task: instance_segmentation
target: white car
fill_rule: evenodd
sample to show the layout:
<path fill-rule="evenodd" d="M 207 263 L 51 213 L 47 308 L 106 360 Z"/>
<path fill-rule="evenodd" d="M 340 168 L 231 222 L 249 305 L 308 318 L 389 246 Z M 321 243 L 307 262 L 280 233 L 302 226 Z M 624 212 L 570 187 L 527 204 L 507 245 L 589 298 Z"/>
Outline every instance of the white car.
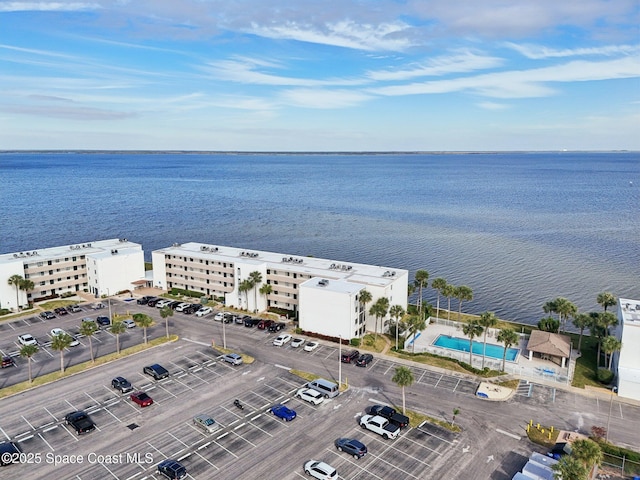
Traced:
<path fill-rule="evenodd" d="M 106 308 L 105 304 L 101 302 L 98 302 L 91 305 L 91 309 L 96 310 Z"/>
<path fill-rule="evenodd" d="M 37 341 L 34 337 L 29 334 L 18 335 L 18 340 L 21 345 L 25 346 L 34 345 L 38 345 Z"/>
<path fill-rule="evenodd" d="M 224 313 L 223 312 L 219 312 L 215 314 L 214 319 L 216 321 L 223 321 L 224 317 Z"/>
<path fill-rule="evenodd" d="M 324 398 L 322 394 L 316 390 L 309 388 L 302 388 L 296 392 L 295 396 L 312 404 L 317 405 L 323 402 Z"/>
<path fill-rule="evenodd" d="M 196 316 L 201 317 L 210 313 L 212 313 L 213 309 L 210 307 L 203 307 L 195 313 Z"/>
<path fill-rule="evenodd" d="M 127 329 L 136 327 L 136 326 L 135 322 L 131 319 L 126 319 L 121 322 L 125 325 L 125 326 Z"/>
<path fill-rule="evenodd" d="M 60 328 L 53 328 L 50 332 L 50 333 L 52 337 L 60 335 L 68 335 L 72 340 L 69 346 L 75 346 L 79 345 L 79 343 L 77 339 L 62 329 Z"/>
<path fill-rule="evenodd" d="M 163 299 L 165 300 L 161 300 L 156 303 L 156 308 L 162 308 L 169 305 L 172 301 L 173 300 Z"/>
<path fill-rule="evenodd" d="M 184 303 L 181 303 L 174 309 L 179 312 L 183 312 L 185 308 L 189 307 L 192 304 L 183 302 Z"/>
<path fill-rule="evenodd" d="M 305 346 L 304 347 L 304 351 L 310 352 L 314 350 L 319 346 L 318 342 L 307 342 Z"/>
<path fill-rule="evenodd" d="M 304 466 L 304 470 L 306 474 L 314 478 L 322 480 L 328 480 L 337 479 L 338 475 L 336 469 L 324 462 L 320 461 L 311 460 L 306 462 Z"/>
<path fill-rule="evenodd" d="M 282 334 L 277 337 L 277 338 L 273 340 L 273 345 L 276 346 L 282 346 L 289 342 L 291 340 L 292 336 L 289 334 Z"/>
<path fill-rule="evenodd" d="M 293 338 L 290 345 L 291 345 L 292 348 L 297 348 L 303 345 L 304 343 L 304 339 L 300 338 Z"/>

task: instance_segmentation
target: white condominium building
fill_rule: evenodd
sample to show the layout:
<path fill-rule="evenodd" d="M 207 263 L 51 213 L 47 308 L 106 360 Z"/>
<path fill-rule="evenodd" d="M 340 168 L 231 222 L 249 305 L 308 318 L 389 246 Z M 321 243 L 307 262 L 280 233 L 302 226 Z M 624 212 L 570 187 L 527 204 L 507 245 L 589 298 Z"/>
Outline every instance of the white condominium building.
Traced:
<path fill-rule="evenodd" d="M 300 329 L 335 337 L 350 338 L 362 336 L 365 330 L 374 330 L 375 318 L 364 314 L 379 297 L 389 298 L 389 305 L 400 305 L 406 310 L 407 304 L 408 270 L 294 255 L 191 242 L 183 244 L 177 244 L 152 252 L 153 270 L 153 286 L 164 289 L 178 288 L 202 293 L 208 296 L 222 298 L 226 305 L 253 311 L 262 311 L 271 306 L 295 312 L 298 316 Z M 245 290 L 242 283 L 253 275 L 261 279 L 252 289 Z M 364 306 L 359 300 L 359 294 L 363 289 L 371 293 L 372 301 Z M 270 293 L 259 292 L 264 285 L 270 285 Z"/>
<path fill-rule="evenodd" d="M 136 282 L 145 279 L 144 256 L 142 246 L 124 239 L 110 239 L 87 243 L 47 248 L 31 251 L 0 254 L 0 304 L 2 308 L 15 309 L 25 306 L 31 301 L 41 298 L 58 296 L 68 292 L 84 291 L 97 295 L 112 295 L 121 290 L 133 290 Z M 8 279 L 15 275 L 31 281 L 34 286 L 33 290 L 24 290 L 8 284 Z"/>
<path fill-rule="evenodd" d="M 640 300 L 635 300 L 620 298 L 618 300 L 618 319 L 619 321 L 616 332 L 617 338 L 621 341 L 622 345 L 621 350 L 614 354 L 614 359 L 615 371 L 617 371 L 617 387 L 619 396 L 640 401 Z"/>

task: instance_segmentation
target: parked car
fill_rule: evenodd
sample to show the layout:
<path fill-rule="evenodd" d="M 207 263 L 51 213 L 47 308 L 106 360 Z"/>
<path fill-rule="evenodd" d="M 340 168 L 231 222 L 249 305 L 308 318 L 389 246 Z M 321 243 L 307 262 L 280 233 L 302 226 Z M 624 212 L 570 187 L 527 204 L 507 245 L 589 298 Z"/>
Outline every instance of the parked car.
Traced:
<path fill-rule="evenodd" d="M 276 416 L 286 421 L 291 421 L 296 418 L 297 415 L 295 411 L 289 408 L 282 404 L 278 404 L 271 407 L 270 412 Z"/>
<path fill-rule="evenodd" d="M 199 414 L 193 417 L 193 421 L 194 425 L 203 430 L 207 433 L 212 433 L 220 428 L 219 424 L 209 415 L 203 414 Z"/>
<path fill-rule="evenodd" d="M 258 325 L 262 320 L 258 318 L 254 318 L 250 317 L 251 318 L 245 319 L 244 323 L 245 327 L 246 327 L 250 328 Z"/>
<path fill-rule="evenodd" d="M 196 313 L 205 307 L 201 304 L 197 303 L 193 303 L 183 310 L 184 313 L 189 314 Z"/>
<path fill-rule="evenodd" d="M 372 354 L 362 354 L 355 362 L 356 366 L 362 367 L 366 367 L 373 359 L 374 358 Z"/>
<path fill-rule="evenodd" d="M 234 320 L 236 316 L 237 315 L 227 312 L 225 312 L 223 316 L 223 322 L 226 324 L 232 323 Z"/>
<path fill-rule="evenodd" d="M 293 338 L 290 344 L 292 348 L 297 348 L 303 345 L 304 343 L 304 339 L 300 338 Z"/>
<path fill-rule="evenodd" d="M 289 342 L 291 340 L 292 336 L 289 334 L 282 334 L 273 340 L 273 345 L 276 346 L 282 346 Z"/>
<path fill-rule="evenodd" d="M 237 315 L 235 319 L 235 323 L 238 324 L 244 324 L 245 322 L 246 321 L 251 319 L 252 318 L 248 315 L 246 315 L 240 316 L 242 315 Z"/>
<path fill-rule="evenodd" d="M 130 395 L 130 399 L 141 407 L 145 407 L 149 406 L 153 404 L 153 400 L 144 390 L 139 392 L 133 393 Z"/>
<path fill-rule="evenodd" d="M 223 321 L 224 319 L 224 313 L 222 312 L 217 312 L 214 317 L 214 321 Z"/>
<path fill-rule="evenodd" d="M 112 380 L 111 384 L 114 389 L 119 390 L 123 393 L 127 393 L 131 391 L 133 391 L 133 387 L 131 383 L 123 377 L 118 376 L 120 377 L 116 377 Z"/>
<path fill-rule="evenodd" d="M 143 369 L 143 373 L 152 376 L 155 380 L 159 380 L 165 378 L 169 376 L 169 371 L 160 365 L 158 364 L 154 364 L 149 366 L 145 366 Z"/>
<path fill-rule="evenodd" d="M 179 480 L 187 476 L 187 472 L 186 468 L 177 461 L 172 459 L 168 459 L 159 463 L 157 467 L 158 472 L 167 478 L 171 480 Z"/>
<path fill-rule="evenodd" d="M 233 365 L 239 365 L 243 363 L 243 361 L 242 356 L 236 353 L 230 353 L 222 356 L 222 360 Z"/>
<path fill-rule="evenodd" d="M 398 437 L 401 428 L 397 425 L 392 423 L 387 419 L 378 415 L 363 415 L 360 419 L 360 424 L 362 428 L 367 429 L 382 436 L 384 439 L 394 439 Z"/>
<path fill-rule="evenodd" d="M 378 405 L 374 405 L 368 409 L 371 415 L 378 415 L 385 418 L 402 428 L 408 426 L 410 420 L 407 416 L 400 413 L 393 408 L 388 406 Z"/>
<path fill-rule="evenodd" d="M 319 461 L 311 460 L 306 462 L 304 466 L 304 470 L 306 474 L 314 478 L 322 480 L 330 480 L 338 478 L 337 470 L 325 462 Z"/>
<path fill-rule="evenodd" d="M 66 335 L 70 337 L 72 342 L 68 345 L 70 346 L 78 346 L 79 344 L 78 340 L 72 335 L 60 328 L 53 328 L 50 332 L 51 336 L 53 337 L 59 335 Z"/>
<path fill-rule="evenodd" d="M 56 316 L 53 311 L 43 311 L 45 312 L 41 312 L 39 316 L 44 319 L 55 319 L 56 317 Z"/>
<path fill-rule="evenodd" d="M 157 297 L 151 296 L 144 296 L 138 299 L 137 299 L 136 303 L 139 305 L 147 305 L 149 301 L 156 298 Z"/>
<path fill-rule="evenodd" d="M 54 309 L 54 313 L 60 316 L 69 314 L 65 307 L 59 307 Z"/>
<path fill-rule="evenodd" d="M 268 329 L 274 322 L 273 320 L 269 320 L 261 319 L 257 325 L 258 329 Z"/>
<path fill-rule="evenodd" d="M 177 308 L 184 303 L 186 307 L 187 306 L 190 304 L 184 302 L 178 301 L 171 301 L 166 305 L 165 306 L 173 310 L 176 310 L 177 312 Z"/>
<path fill-rule="evenodd" d="M 1 362 L 0 364 L 1 368 L 7 368 L 15 365 L 15 362 L 13 358 L 9 356 L 4 356 L 3 358 L 2 356 Z"/>
<path fill-rule="evenodd" d="M 157 303 L 163 299 L 156 297 L 152 297 L 147 301 L 146 305 L 150 307 L 156 307 Z"/>
<path fill-rule="evenodd" d="M 347 453 L 351 455 L 356 459 L 360 459 L 367 454 L 367 447 L 361 442 L 355 439 L 345 438 L 337 438 L 334 443 L 338 451 Z"/>
<path fill-rule="evenodd" d="M 314 341 L 310 341 L 312 342 L 307 342 L 305 346 L 304 347 L 304 351 L 310 352 L 316 349 L 319 345 L 319 343 Z"/>
<path fill-rule="evenodd" d="M 132 328 L 136 327 L 136 326 L 135 322 L 131 319 L 126 319 L 122 321 L 126 328 Z"/>
<path fill-rule="evenodd" d="M 20 344 L 24 346 L 33 345 L 38 345 L 37 341 L 32 335 L 28 334 L 23 334 L 18 336 L 18 340 Z"/>
<path fill-rule="evenodd" d="M 212 307 L 207 306 L 203 306 L 205 307 L 199 309 L 196 313 L 196 316 L 201 317 L 207 315 L 213 311 Z"/>
<path fill-rule="evenodd" d="M 323 402 L 324 398 L 323 394 L 314 389 L 308 388 L 302 388 L 296 392 L 295 396 L 312 404 L 317 405 Z"/>
<path fill-rule="evenodd" d="M 83 411 L 76 411 L 66 415 L 65 418 L 66 424 L 71 426 L 76 432 L 79 435 L 91 432 L 91 431 L 95 430 L 96 426 L 89 416 Z"/>
<path fill-rule="evenodd" d="M 269 324 L 268 331 L 271 332 L 276 332 L 281 330 L 285 328 L 286 326 L 286 324 L 281 322 L 275 322 L 270 325 Z"/>
<path fill-rule="evenodd" d="M 108 316 L 99 316 L 96 318 L 96 322 L 100 328 L 102 328 L 110 326 L 111 322 Z"/>
<path fill-rule="evenodd" d="M 21 452 L 17 444 L 13 442 L 0 442 L 0 466 L 4 466 L 8 465 L 12 463 L 19 463 L 20 457 Z"/>
<path fill-rule="evenodd" d="M 360 354 L 358 350 L 352 350 L 342 354 L 341 358 L 341 362 L 344 363 L 351 363 L 351 362 L 356 360 L 359 358 Z"/>
<path fill-rule="evenodd" d="M 82 317 L 82 322 L 85 323 L 93 323 L 96 327 L 97 328 L 98 326 L 93 318 L 89 317 L 84 317 L 83 319 Z"/>
<path fill-rule="evenodd" d="M 173 300 L 164 299 L 160 299 L 155 305 L 156 308 L 162 308 L 169 305 L 172 301 Z"/>
<path fill-rule="evenodd" d="M 90 308 L 94 310 L 102 309 L 106 308 L 106 306 L 105 304 L 101 302 L 97 302 L 97 303 L 92 304 Z"/>
<path fill-rule="evenodd" d="M 82 309 L 77 305 L 71 305 L 67 307 L 66 308 L 69 313 L 77 313 L 82 311 Z"/>

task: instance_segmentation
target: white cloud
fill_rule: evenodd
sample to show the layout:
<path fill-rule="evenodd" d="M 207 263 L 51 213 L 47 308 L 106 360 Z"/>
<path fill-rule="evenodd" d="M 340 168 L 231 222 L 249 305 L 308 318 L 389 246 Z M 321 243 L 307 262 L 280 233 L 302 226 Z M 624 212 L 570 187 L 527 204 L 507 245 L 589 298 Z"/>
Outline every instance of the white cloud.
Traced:
<path fill-rule="evenodd" d="M 482 102 L 475 104 L 479 107 L 486 110 L 504 110 L 510 108 L 510 106 L 505 104 L 493 102 Z"/>
<path fill-rule="evenodd" d="M 280 97 L 284 103 L 298 107 L 322 109 L 332 109 L 350 107 L 357 105 L 365 101 L 369 100 L 371 96 L 363 93 L 346 90 L 302 89 L 292 89 L 281 92 Z"/>
<path fill-rule="evenodd" d="M 524 56 L 531 59 L 540 59 L 579 56 L 614 56 L 638 54 L 640 50 L 640 46 L 636 45 L 609 45 L 597 47 L 566 49 L 556 49 L 538 45 L 526 44 L 521 45 L 509 42 L 506 42 L 506 46 L 518 52 Z"/>
<path fill-rule="evenodd" d="M 102 7 L 96 3 L 74 2 L 5 2 L 0 4 L 0 12 L 40 11 L 79 11 L 96 10 Z"/>

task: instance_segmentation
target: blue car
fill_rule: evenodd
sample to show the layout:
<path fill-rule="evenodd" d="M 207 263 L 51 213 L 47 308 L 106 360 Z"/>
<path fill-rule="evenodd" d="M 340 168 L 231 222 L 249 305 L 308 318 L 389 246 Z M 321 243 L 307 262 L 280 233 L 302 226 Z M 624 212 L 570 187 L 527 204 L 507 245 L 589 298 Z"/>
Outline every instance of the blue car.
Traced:
<path fill-rule="evenodd" d="M 290 421 L 296 418 L 297 415 L 295 411 L 281 404 L 273 406 L 270 410 L 274 415 L 286 421 Z"/>

